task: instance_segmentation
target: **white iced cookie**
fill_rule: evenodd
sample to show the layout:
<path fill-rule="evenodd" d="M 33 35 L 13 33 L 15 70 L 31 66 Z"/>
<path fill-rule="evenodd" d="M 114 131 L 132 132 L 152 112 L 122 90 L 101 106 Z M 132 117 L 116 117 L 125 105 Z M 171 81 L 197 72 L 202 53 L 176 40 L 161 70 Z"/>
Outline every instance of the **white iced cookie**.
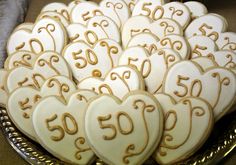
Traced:
<path fill-rule="evenodd" d="M 145 48 L 148 52 L 150 54 L 151 54 L 158 50 L 158 44 L 159 40 L 156 36 L 151 33 L 142 33 L 135 35 L 129 42 L 127 46 L 127 48 L 136 46 L 140 46 Z"/>
<path fill-rule="evenodd" d="M 136 4 L 139 0 L 125 0 L 123 1 L 127 4 L 131 11 L 133 11 L 133 7 L 134 8 Z"/>
<path fill-rule="evenodd" d="M 71 14 L 71 19 L 72 23 L 80 23 L 86 25 L 87 21 L 93 17 L 97 15 L 104 15 L 111 18 L 117 25 L 120 29 L 126 21 L 130 16 L 131 15 L 130 10 L 126 3 L 122 0 L 102 0 L 99 5 L 93 2 L 82 2 L 75 6 L 72 11 Z"/>
<path fill-rule="evenodd" d="M 5 69 L 10 70 L 20 66 L 32 67 L 37 59 L 40 55 L 39 53 L 39 55 L 29 51 L 18 51 L 8 56 L 4 64 L 4 68 L 7 68 Z"/>
<path fill-rule="evenodd" d="M 23 23 L 19 25 L 15 28 L 13 32 L 24 29 L 27 30 L 32 30 L 34 26 L 34 24 L 33 23 L 25 22 L 27 23 Z"/>
<path fill-rule="evenodd" d="M 66 103 L 69 97 L 77 88 L 73 81 L 66 77 L 62 76 L 54 76 L 56 77 L 52 77 L 45 81 L 45 82 L 40 89 L 36 89 L 31 87 L 22 87 L 15 90 L 11 93 L 10 94 L 7 105 L 7 110 L 10 117 L 13 122 L 14 122 L 18 129 L 29 137 L 34 140 L 36 140 L 36 136 L 33 127 L 32 119 L 32 115 L 34 110 L 34 106 L 44 97 L 54 95 L 60 97 L 61 100 L 65 103 Z"/>
<path fill-rule="evenodd" d="M 155 95 L 163 109 L 164 114 L 165 124 L 164 130 L 161 142 L 159 146 L 153 156 L 159 164 L 174 164 L 189 157 L 197 151 L 204 143 L 207 139 L 210 134 L 214 124 L 214 119 L 211 107 L 207 102 L 202 99 L 195 97 L 187 97 L 182 99 L 177 102 L 170 96 L 164 93 L 160 93 Z"/>
<path fill-rule="evenodd" d="M 159 38 L 163 38 L 165 36 L 169 34 L 176 34 L 183 35 L 183 31 L 179 24 L 173 20 L 172 19 L 164 18 L 158 20 L 153 22 L 149 17 L 143 16 L 139 15 L 141 16 L 135 16 L 128 19 L 124 25 L 122 31 L 122 41 L 123 47 L 126 47 L 130 39 L 136 35 L 144 32 L 148 32 L 152 33 Z"/>
<path fill-rule="evenodd" d="M 226 33 L 221 33 L 219 34 L 219 38 L 216 42 L 217 46 L 218 44 L 219 50 L 230 50 L 235 52 L 236 54 L 236 33 L 232 32 L 224 32 Z"/>
<path fill-rule="evenodd" d="M 37 135 L 37 139 L 42 146 L 52 154 L 56 157 L 70 164 L 92 164 L 93 160 L 95 159 L 95 155 L 87 143 L 87 139 L 85 138 L 84 127 L 84 120 L 86 109 L 88 104 L 88 100 L 97 95 L 91 91 L 81 91 L 74 92 L 65 104 L 60 98 L 51 96 L 46 98 L 39 102 L 35 108 L 33 115 L 33 123 L 35 131 Z"/>
<path fill-rule="evenodd" d="M 222 67 L 214 67 L 207 70 L 203 71 L 199 65 L 191 61 L 182 61 L 173 65 L 169 70 L 166 75 L 163 85 L 163 92 L 171 95 L 177 101 L 182 99 L 188 96 L 199 97 L 204 99 L 210 103 L 213 109 L 214 115 L 216 121 L 222 117 L 230 108 L 233 104 L 236 97 L 236 78 L 235 73 L 231 71 Z"/>
<path fill-rule="evenodd" d="M 7 71 L 8 70 L 0 69 L 0 108 L 1 106 L 5 107 L 7 102 L 8 96 L 8 94 L 6 90 L 5 89 L 5 85 L 4 85 L 6 81 Z"/>
<path fill-rule="evenodd" d="M 161 18 L 163 15 L 164 9 L 163 11 L 162 5 L 164 5 L 164 0 L 139 0 L 136 4 L 132 12 L 132 16 L 134 16 L 141 15 L 146 16 L 150 18 L 155 21 Z"/>
<path fill-rule="evenodd" d="M 201 57 L 196 57 L 190 60 L 196 63 L 200 66 L 203 71 L 205 71 L 210 68 L 219 66 L 215 61 L 214 59 L 204 56 L 199 56 Z"/>
<path fill-rule="evenodd" d="M 209 56 L 214 52 L 218 50 L 218 48 L 216 44 L 213 40 L 208 37 L 204 36 L 194 36 L 188 39 L 188 41 L 191 49 L 190 58 L 190 59 L 203 56 Z"/>
<path fill-rule="evenodd" d="M 56 12 L 64 16 L 67 20 L 68 21 L 70 21 L 70 13 L 71 11 L 75 6 L 76 5 L 82 1 L 82 2 L 85 0 L 74 0 L 76 1 L 71 1 L 73 2 L 69 3 L 68 7 L 66 4 L 57 2 L 50 3 L 43 7 L 43 10 L 42 8 L 41 12 L 45 12 L 52 11 Z"/>
<path fill-rule="evenodd" d="M 191 13 L 191 16 L 192 20 L 204 15 L 205 15 L 209 12 L 208 11 L 205 5 L 199 2 L 194 1 L 191 1 L 183 3 L 187 6 Z"/>
<path fill-rule="evenodd" d="M 191 19 L 191 15 L 190 11 L 186 5 L 183 4 L 185 3 L 175 2 L 171 2 L 169 3 L 165 3 L 167 4 L 163 5 L 163 16 L 161 17 L 165 18 L 169 18 L 174 20 L 180 24 L 183 29 L 185 29 L 188 25 Z"/>
<path fill-rule="evenodd" d="M 123 50 L 122 49 L 120 45 L 114 41 L 109 39 L 103 39 L 94 44 L 94 46 L 92 47 L 84 42 L 77 42 L 69 44 L 63 51 L 63 55 L 66 60 L 70 66 L 72 70 L 73 75 L 76 80 L 79 81 L 87 77 L 93 76 L 98 77 L 104 77 L 107 72 L 112 68 L 116 66 L 117 66 L 119 57 Z"/>
<path fill-rule="evenodd" d="M 26 86 L 30 86 L 36 89 L 39 89 L 44 82 L 49 78 L 53 76 L 60 75 L 62 75 L 71 78 L 72 74 L 70 69 L 65 59 L 61 56 L 54 52 L 45 52 L 39 56 L 32 67 L 26 66 L 21 66 L 14 68 L 10 70 L 6 80 L 6 88 L 9 93 L 13 91 L 15 89 L 19 87 Z"/>
<path fill-rule="evenodd" d="M 199 17 L 192 21 L 186 29 L 185 31 L 185 35 L 188 39 L 189 38 L 195 35 L 201 35 L 206 36 L 210 38 L 214 41 L 218 40 L 219 36 L 219 34 L 226 31 L 228 26 L 225 19 L 221 16 L 216 14 L 211 14 L 213 13 Z"/>
<path fill-rule="evenodd" d="M 119 66 L 115 68 L 108 72 L 104 79 L 101 78 L 89 77 L 83 80 L 78 84 L 78 88 L 81 89 L 87 89 L 92 90 L 98 93 L 102 94 L 104 93 L 116 96 L 116 97 L 123 98 L 123 96 L 132 91 L 137 90 L 144 90 L 145 86 L 144 81 L 141 74 L 135 69 L 125 65 L 123 66 Z"/>
<path fill-rule="evenodd" d="M 57 12 L 53 11 L 46 11 L 41 13 L 40 13 L 37 18 L 36 21 L 37 21 L 44 18 L 51 18 L 56 20 L 66 27 L 71 23 L 67 20 L 68 19 L 61 14 Z"/>
<path fill-rule="evenodd" d="M 54 51 L 60 53 L 66 44 L 67 42 L 67 35 L 65 30 L 62 24 L 53 19 L 49 18 L 43 18 L 34 24 L 34 26 L 32 30 L 22 29 L 15 31 L 10 37 L 7 44 L 7 50 L 8 54 L 11 54 L 17 51 L 21 50 L 30 51 L 36 53 L 36 54 L 41 53 L 44 51 Z"/>
<path fill-rule="evenodd" d="M 222 50 L 220 51 L 215 52 L 209 57 L 211 58 L 220 66 L 227 68 L 231 70 L 235 73 L 236 73 L 236 53 L 235 53 L 231 51 L 226 50 Z"/>
<path fill-rule="evenodd" d="M 179 53 L 179 54 L 182 58 L 183 59 L 188 59 L 190 54 L 190 48 L 189 44 L 183 36 L 177 35 L 168 35 L 163 38 L 161 38 L 157 45 L 158 50 L 159 49 L 164 48 L 169 48 L 174 50 Z"/>
<path fill-rule="evenodd" d="M 140 165 L 146 161 L 151 155 L 159 143 L 163 129 L 163 116 L 161 108 L 155 97 L 146 92 L 140 91 L 136 91 L 128 94 L 121 100 L 113 96 L 107 95 L 102 95 L 92 100 L 89 105 L 85 117 L 85 131 L 87 140 L 95 153 L 101 159 L 107 164 L 113 165 L 117 164 L 121 165 L 130 164 Z"/>
<path fill-rule="evenodd" d="M 178 53 L 171 49 L 161 49 L 152 54 L 150 54 L 142 47 L 130 47 L 124 51 L 119 60 L 119 65 L 128 65 L 133 66 L 139 70 L 145 80 L 146 90 L 151 93 L 155 93 L 159 91 L 160 91 L 164 77 L 168 68 L 176 62 L 181 60 L 181 58 L 179 54 Z"/>
<path fill-rule="evenodd" d="M 98 40 L 105 39 L 111 39 L 119 43 L 121 42 L 120 33 L 119 29 L 115 23 L 115 22 L 110 19 L 109 17 L 103 16 L 96 16 L 88 20 L 88 21 L 86 26 L 82 24 L 77 23 L 73 23 L 71 24 L 66 28 L 71 42 L 83 41 L 91 45 L 94 45 Z"/>

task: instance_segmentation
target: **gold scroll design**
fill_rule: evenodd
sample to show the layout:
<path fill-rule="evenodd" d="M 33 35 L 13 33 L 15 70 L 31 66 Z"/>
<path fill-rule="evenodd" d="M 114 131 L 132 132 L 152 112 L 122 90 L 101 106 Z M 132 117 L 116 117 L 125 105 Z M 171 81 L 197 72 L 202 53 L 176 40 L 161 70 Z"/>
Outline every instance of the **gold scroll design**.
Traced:
<path fill-rule="evenodd" d="M 51 55 L 51 57 L 50 57 L 48 62 L 46 59 L 42 59 L 38 60 L 38 64 L 40 67 L 44 67 L 46 65 L 55 72 L 56 75 L 60 75 L 60 71 L 56 70 L 58 69 L 54 66 L 54 63 L 59 63 L 60 60 L 59 57 L 55 55 Z"/>
<path fill-rule="evenodd" d="M 133 106 L 135 110 L 139 110 L 141 111 L 142 119 L 141 119 L 144 125 L 145 129 L 144 133 L 145 139 L 143 147 L 141 149 L 137 150 L 135 144 L 129 144 L 125 150 L 125 152 L 123 158 L 122 158 L 124 163 L 127 164 L 129 164 L 130 163 L 129 158 L 136 156 L 137 156 L 143 153 L 147 147 L 147 146 L 149 142 L 149 134 L 150 134 L 148 126 L 145 115 L 145 111 L 146 113 L 150 113 L 156 110 L 155 106 L 153 105 L 148 105 L 142 100 L 136 100 L 133 102 Z"/>
<path fill-rule="evenodd" d="M 164 13 L 164 10 L 162 6 L 156 6 L 152 12 L 151 9 L 149 7 L 153 5 L 151 2 L 146 2 L 148 3 L 143 3 L 142 10 L 146 12 L 147 13 L 141 15 L 147 16 L 154 20 L 155 21 L 163 17 Z M 159 16 L 155 16 L 158 14 L 159 11 Z"/>
<path fill-rule="evenodd" d="M 174 121 L 171 123 L 173 123 L 168 129 L 165 125 L 164 134 L 162 138 L 162 142 L 161 143 L 158 151 L 161 157 L 167 156 L 167 151 L 165 151 L 165 149 L 170 150 L 175 150 L 179 148 L 185 144 L 189 139 L 191 135 L 192 132 L 193 122 L 192 120 L 194 116 L 199 117 L 203 117 L 206 113 L 205 109 L 202 108 L 204 107 L 197 106 L 193 107 L 191 100 L 187 99 L 185 99 L 184 101 L 183 99 L 183 104 L 189 107 L 190 115 L 189 120 L 190 125 L 188 133 L 185 139 L 179 144 L 171 145 L 167 143 L 171 142 L 175 140 L 175 137 L 169 132 L 173 130 L 176 128 L 176 123 L 178 122 L 178 118 L 177 113 L 173 110 L 168 111 L 165 115 L 165 122 L 166 122 L 173 117 L 174 117 Z"/>
<path fill-rule="evenodd" d="M 108 32 L 107 34 L 105 27 L 106 29 L 109 25 L 109 22 L 107 20 L 103 20 L 100 22 L 95 22 L 93 23 L 93 27 L 98 27 L 103 31 L 107 38 L 109 38 Z"/>
<path fill-rule="evenodd" d="M 159 24 L 161 25 L 159 26 L 164 27 L 164 34 L 166 37 L 166 35 L 174 32 L 175 30 L 174 26 L 169 25 L 166 21 L 164 21 Z"/>
<path fill-rule="evenodd" d="M 85 57 L 82 57 L 83 49 L 82 51 L 81 49 L 76 52 L 72 52 L 73 59 L 76 60 L 75 67 L 79 69 L 81 69 L 85 68 L 88 64 L 93 65 L 97 65 L 98 61 L 97 55 L 95 54 L 93 50 L 89 49 L 86 49 L 85 52 Z M 102 75 L 101 71 L 100 71 L 97 69 L 95 69 L 92 73 L 93 76 L 97 77 L 101 77 Z"/>
<path fill-rule="evenodd" d="M 29 54 L 23 54 L 21 57 L 21 59 L 17 61 L 14 61 L 13 64 L 14 67 L 22 66 L 31 67 L 32 66 L 30 62 L 29 62 L 32 58 L 33 57 Z"/>
<path fill-rule="evenodd" d="M 30 78 L 26 77 L 21 81 L 20 81 L 17 83 L 19 87 L 27 86 L 32 87 L 36 89 L 40 89 L 40 85 L 39 80 L 40 79 L 44 81 L 47 79 L 42 75 L 38 73 L 34 73 L 31 78 L 33 81 L 34 82 L 26 85 L 26 83 L 30 80 L 28 79 Z"/>
<path fill-rule="evenodd" d="M 58 87 L 58 91 L 59 97 L 63 99 L 64 103 L 68 102 L 67 101 L 63 93 L 68 93 L 70 90 L 70 86 L 69 88 L 68 84 L 62 83 L 57 79 L 55 78 L 53 78 L 49 80 L 47 84 L 47 87 L 52 88 L 56 86 Z"/>
<path fill-rule="evenodd" d="M 129 93 L 131 90 L 127 82 L 125 81 L 128 80 L 129 80 L 131 76 L 131 71 L 127 71 L 129 70 L 125 71 L 122 73 L 122 75 L 117 74 L 119 73 L 113 72 L 110 74 L 110 79 L 113 81 L 117 81 L 115 80 L 120 79 L 126 87 Z"/>
<path fill-rule="evenodd" d="M 145 29 L 140 30 L 142 29 L 131 29 L 130 33 L 131 31 L 131 37 L 132 37 L 138 34 L 145 33 L 152 33 L 150 29 L 144 28 Z"/>
<path fill-rule="evenodd" d="M 146 44 L 139 44 L 138 46 L 144 47 L 148 52 L 150 54 L 152 54 L 159 49 L 157 47 L 155 44 L 151 44 L 149 45 L 145 43 Z"/>
<path fill-rule="evenodd" d="M 223 47 L 219 49 L 221 50 L 228 49 L 232 51 L 235 51 L 236 49 L 236 43 L 229 40 L 231 39 L 229 37 L 225 37 L 224 40 L 226 41 L 225 45 L 221 46 Z"/>
<path fill-rule="evenodd" d="M 208 25 L 205 23 L 203 23 L 199 28 L 200 33 L 201 31 L 201 35 L 206 36 L 210 38 L 215 41 L 217 41 L 219 37 L 219 36 L 218 32 L 212 31 L 213 29 L 213 27 Z M 207 30 L 211 30 L 212 32 L 208 34 L 207 33 L 206 29 Z M 200 35 L 195 33 L 193 34 L 194 36 L 198 35 Z"/>
<path fill-rule="evenodd" d="M 38 39 L 34 38 L 29 40 L 30 51 L 36 54 L 39 54 L 43 52 L 44 50 L 44 48 L 42 42 Z M 26 43 L 24 42 L 20 44 L 21 45 L 16 46 L 15 50 L 18 51 L 23 50 L 24 46 L 25 48 Z M 33 45 L 33 44 L 37 44 L 40 48 L 40 51 L 38 52 L 36 51 Z"/>
<path fill-rule="evenodd" d="M 115 65 L 114 62 L 112 58 L 113 55 L 117 55 L 119 53 L 119 49 L 117 47 L 112 45 L 110 46 L 106 41 L 102 41 L 101 43 L 100 41 L 100 46 L 105 47 L 106 47 L 108 56 L 110 60 L 112 67 L 116 66 Z"/>
<path fill-rule="evenodd" d="M 167 46 L 169 43 L 170 48 L 175 50 L 178 51 L 182 49 L 183 47 L 183 43 L 181 41 L 177 40 L 178 41 L 173 41 L 169 38 L 165 38 L 161 40 L 160 43 L 162 46 Z"/>
<path fill-rule="evenodd" d="M 122 22 L 118 12 L 118 10 L 124 9 L 122 8 L 124 7 L 122 3 L 118 3 L 120 2 L 113 4 L 115 3 L 109 2 L 107 2 L 106 5 L 106 7 L 111 8 L 112 8 L 112 9 L 114 12 L 120 23 L 121 26 L 122 24 Z"/>
<path fill-rule="evenodd" d="M 47 24 L 46 27 L 41 27 L 38 29 L 38 33 L 41 33 L 44 29 L 46 31 L 51 38 L 53 42 L 53 48 L 54 46 L 53 50 L 56 51 L 56 43 L 55 39 L 52 34 L 56 29 L 55 25 L 50 23 L 51 24 Z"/>
<path fill-rule="evenodd" d="M 228 60 L 227 61 L 224 65 L 223 67 L 231 69 L 236 69 L 236 64 L 233 59 L 233 55 L 232 54 L 228 54 L 224 57 Z M 209 58 L 217 62 L 214 56 L 212 54 L 208 56 Z"/>
<path fill-rule="evenodd" d="M 171 14 L 171 19 L 174 19 L 174 16 L 178 16 L 179 17 L 183 15 L 184 14 L 183 10 L 179 10 L 174 7 L 169 7 L 169 9 L 172 13 Z"/>
<path fill-rule="evenodd" d="M 136 64 L 132 63 L 135 62 L 139 61 L 139 60 L 138 58 L 130 57 L 128 59 L 128 65 L 132 66 L 138 70 L 142 73 L 143 78 L 147 78 L 150 74 L 151 72 L 152 64 L 150 60 L 151 59 L 147 59 L 143 60 L 141 65 L 139 69 Z M 147 67 L 148 68 L 146 72 L 145 71 L 144 69 Z"/>
<path fill-rule="evenodd" d="M 220 99 L 223 86 L 229 86 L 231 82 L 229 77 L 223 77 L 219 74 L 221 73 L 216 72 L 214 73 L 212 73 L 211 77 L 212 75 L 212 77 L 217 79 L 218 81 L 218 89 L 219 89 L 216 101 L 214 105 L 212 105 L 213 111 L 215 108 L 218 104 Z"/>
<path fill-rule="evenodd" d="M 29 104 L 30 100 L 31 99 L 27 98 L 25 100 L 17 102 L 19 103 L 17 104 L 21 107 L 20 108 L 23 112 L 22 116 L 26 119 L 29 119 L 30 117 L 30 115 L 26 112 L 24 111 L 31 110 L 32 110 L 33 105 Z M 33 99 L 33 102 L 34 104 L 38 102 L 42 97 L 39 95 L 35 95 Z"/>

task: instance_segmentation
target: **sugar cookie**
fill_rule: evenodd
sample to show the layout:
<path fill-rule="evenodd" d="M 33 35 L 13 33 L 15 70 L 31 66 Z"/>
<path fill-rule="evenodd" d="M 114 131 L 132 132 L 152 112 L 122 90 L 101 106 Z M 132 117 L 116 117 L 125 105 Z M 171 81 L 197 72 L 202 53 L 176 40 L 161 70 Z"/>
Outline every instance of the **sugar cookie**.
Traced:
<path fill-rule="evenodd" d="M 216 44 L 213 40 L 208 37 L 204 36 L 194 36 L 188 39 L 188 40 L 191 50 L 190 60 L 192 58 L 204 56 L 209 56 L 214 52 L 218 50 L 218 48 Z"/>
<path fill-rule="evenodd" d="M 219 36 L 219 35 L 221 32 L 225 32 L 227 29 L 228 24 L 227 26 L 225 19 L 222 16 L 215 14 L 210 13 L 210 14 L 205 15 L 195 19 L 195 20 L 192 21 L 186 29 L 185 31 L 185 35 L 188 39 L 189 38 L 195 35 L 201 35 L 209 37 L 213 40 L 215 41 L 218 40 Z"/>
<path fill-rule="evenodd" d="M 7 74 L 7 70 L 3 69 L 0 69 L 0 105 L 1 107 L 5 107 L 6 106 L 7 98 L 8 100 L 8 95 L 7 91 L 6 91 L 4 86 L 6 79 Z"/>
<path fill-rule="evenodd" d="M 211 107 L 207 102 L 199 98 L 195 97 L 187 97 L 182 99 L 177 102 L 170 96 L 164 93 L 160 93 L 155 96 L 160 103 L 163 109 L 164 114 L 165 124 L 164 130 L 161 142 L 154 155 L 155 158 L 159 164 L 174 164 L 181 160 L 185 159 L 189 157 L 199 149 L 204 143 L 207 139 L 210 134 L 214 124 L 214 119 Z"/>
<path fill-rule="evenodd" d="M 83 80 L 78 84 L 78 88 L 81 89 L 89 89 L 101 94 L 106 93 L 121 98 L 125 95 L 131 91 L 138 90 L 144 90 L 145 86 L 144 81 L 141 74 L 135 69 L 125 65 L 123 66 L 119 66 L 115 68 L 108 72 L 104 79 L 101 78 L 89 77 Z"/>
<path fill-rule="evenodd" d="M 127 48 L 130 47 L 139 46 L 143 47 L 147 50 L 149 54 L 151 54 L 158 50 L 158 44 L 159 40 L 156 36 L 151 33 L 142 33 L 135 35 L 129 42 L 127 46 Z"/>
<path fill-rule="evenodd" d="M 122 31 L 122 41 L 123 47 L 126 47 L 130 39 L 136 35 L 144 32 L 148 32 L 152 33 L 159 38 L 163 38 L 165 36 L 169 34 L 176 34 L 183 35 L 183 31 L 179 24 L 173 20 L 172 19 L 164 18 L 158 20 L 153 22 L 149 17 L 143 16 L 139 15 L 141 16 L 135 16 L 128 19 L 124 25 Z"/>
<path fill-rule="evenodd" d="M 73 81 L 66 77 L 62 76 L 54 76 L 56 77 L 52 77 L 45 81 L 45 82 L 40 89 L 36 89 L 31 87 L 22 87 L 15 90 L 11 93 L 8 100 L 7 107 L 8 113 L 11 118 L 12 121 L 14 122 L 18 129 L 29 137 L 34 140 L 36 140 L 36 136 L 33 128 L 32 117 L 32 116 L 34 109 L 35 104 L 37 103 L 43 98 L 47 96 L 55 95 L 65 102 L 66 102 L 69 96 L 77 89 L 75 83 L 74 85 Z"/>
<path fill-rule="evenodd" d="M 63 75 L 68 77 L 71 78 L 71 71 L 65 59 L 61 56 L 54 52 L 49 52 L 49 51 L 40 55 L 37 59 L 32 67 L 26 66 L 21 66 L 10 70 L 6 80 L 6 88 L 9 93 L 13 91 L 15 89 L 19 87 L 26 86 L 30 86 L 36 88 L 34 89 L 39 89 L 44 82 L 49 78 L 53 76 L 59 75 Z"/>
<path fill-rule="evenodd" d="M 67 20 L 68 19 L 61 14 L 57 12 L 53 11 L 46 11 L 41 13 L 40 13 L 36 20 L 37 21 L 41 19 L 45 18 L 49 17 L 47 18 L 52 18 L 56 20 L 66 27 L 71 23 Z"/>
<path fill-rule="evenodd" d="M 190 48 L 189 44 L 183 36 L 177 35 L 168 35 L 163 38 L 162 37 L 158 43 L 157 42 L 157 46 L 160 50 L 160 48 L 169 48 L 174 50 L 179 53 L 179 54 L 182 58 L 183 59 L 188 59 L 190 54 Z"/>
<path fill-rule="evenodd" d="M 143 47 L 130 47 L 124 51 L 119 60 L 119 65 L 128 65 L 133 66 L 139 70 L 145 80 L 146 90 L 151 93 L 155 93 L 161 89 L 163 80 L 164 77 L 168 68 L 176 62 L 181 60 L 181 56 L 178 53 L 171 49 L 160 49 L 154 53 L 153 54 L 149 54 Z"/>
<path fill-rule="evenodd" d="M 63 51 L 63 55 L 67 61 L 70 66 L 72 70 L 73 75 L 76 80 L 79 81 L 87 77 L 93 76 L 98 77 L 104 77 L 107 72 L 112 68 L 116 66 L 117 66 L 119 57 L 123 50 L 122 49 L 119 44 L 112 40 L 108 39 L 102 39 L 104 40 L 100 40 L 96 43 L 95 43 L 93 47 L 90 46 L 84 42 L 77 42 L 69 44 Z"/>
<path fill-rule="evenodd" d="M 83 90 L 73 93 L 66 104 L 56 97 L 51 96 L 44 99 L 38 103 L 33 114 L 33 123 L 37 138 L 41 145 L 56 157 L 70 164 L 91 164 L 95 159 L 95 155 L 88 145 L 85 137 L 84 128 L 84 118 L 89 99 L 97 95 L 91 91 L 81 91 Z"/>
<path fill-rule="evenodd" d="M 85 117 L 85 132 L 88 142 L 95 153 L 101 159 L 107 164 L 115 165 L 116 164 L 122 165 L 127 164 L 132 164 L 141 165 L 153 152 L 157 146 L 162 135 L 163 125 L 163 116 L 161 108 L 158 102 L 153 96 L 146 92 L 140 91 L 128 93 L 122 100 L 110 95 L 102 95 L 94 99 L 92 99 L 88 107 Z"/>
<path fill-rule="evenodd" d="M 67 42 L 67 36 L 66 32 L 64 28 L 60 23 L 53 19 L 49 18 L 43 18 L 34 24 L 34 26 L 32 30 L 22 29 L 15 31 L 10 37 L 7 44 L 7 50 L 8 54 L 11 54 L 15 52 L 20 50 L 31 51 L 35 53 L 41 53 L 44 51 L 55 51 L 59 53 L 61 53 L 62 49 L 63 49 Z"/>
<path fill-rule="evenodd" d="M 192 20 L 204 15 L 205 15 L 209 12 L 208 11 L 205 5 L 199 2 L 194 1 L 191 1 L 183 3 L 188 7 L 191 13 L 191 16 Z"/>
<path fill-rule="evenodd" d="M 82 2 L 75 6 L 71 13 L 71 21 L 74 23 L 80 23 L 86 25 L 87 21 L 93 17 L 97 15 L 104 15 L 111 18 L 117 25 L 120 29 L 126 21 L 130 16 L 131 15 L 130 10 L 126 3 L 122 0 L 102 0 L 99 5 L 93 2 Z"/>
<path fill-rule="evenodd" d="M 196 63 L 189 61 L 182 61 L 177 63 L 171 67 L 166 75 L 163 85 L 163 92 L 171 95 L 177 101 L 185 97 L 190 96 L 199 97 L 204 99 L 210 103 L 213 109 L 214 115 L 216 121 L 220 119 L 230 108 L 233 104 L 236 97 L 236 77 L 234 73 L 227 69 L 220 67 L 214 67 L 204 71 Z"/>
<path fill-rule="evenodd" d="M 87 21 L 87 25 L 85 26 L 81 24 L 77 23 L 70 24 L 67 28 L 66 28 L 71 41 L 72 42 L 83 41 L 91 45 L 94 45 L 98 40 L 105 39 L 112 39 L 117 42 L 119 43 L 121 42 L 120 33 L 120 32 L 117 26 L 114 21 L 112 21 L 109 17 L 103 16 L 96 16 Z"/>

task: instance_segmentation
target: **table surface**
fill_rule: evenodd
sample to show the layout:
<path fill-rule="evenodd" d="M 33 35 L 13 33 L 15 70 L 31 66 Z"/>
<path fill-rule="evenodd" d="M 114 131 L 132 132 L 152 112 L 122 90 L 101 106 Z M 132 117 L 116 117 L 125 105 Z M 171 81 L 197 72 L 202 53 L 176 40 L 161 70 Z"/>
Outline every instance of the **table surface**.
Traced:
<path fill-rule="evenodd" d="M 229 31 L 233 31 L 236 32 L 236 21 L 235 17 L 236 11 L 236 0 L 206 0 L 207 2 L 207 7 L 209 11 L 210 12 L 217 13 L 222 15 L 228 20 L 229 24 Z M 4 136 L 3 135 L 0 130 L 0 164 L 4 163 L 4 165 L 11 165 L 15 164 L 20 165 L 25 165 L 27 164 L 15 151 L 8 143 Z M 35 19 L 39 13 L 42 7 L 51 2 L 56 2 L 54 1 L 67 3 L 71 1 L 69 0 L 31 0 L 28 13 L 26 17 L 26 22 L 34 22 Z M 231 165 L 235 164 L 236 160 L 236 151 L 234 150 L 223 163 L 223 164 L 227 165 Z M 97 2 L 100 0 L 92 0 Z"/>

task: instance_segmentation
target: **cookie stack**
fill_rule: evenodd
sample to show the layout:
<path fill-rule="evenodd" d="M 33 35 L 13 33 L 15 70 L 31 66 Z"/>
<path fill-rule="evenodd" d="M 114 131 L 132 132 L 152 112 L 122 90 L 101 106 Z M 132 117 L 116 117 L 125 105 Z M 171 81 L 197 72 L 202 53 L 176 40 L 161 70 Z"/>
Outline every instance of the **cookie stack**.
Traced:
<path fill-rule="evenodd" d="M 80 0 L 71 2 L 68 6 L 61 3 L 52 3 L 44 7 L 34 23 L 24 23 L 18 26 L 9 38 L 7 46 L 8 57 L 5 63 L 4 69 L 0 70 L 0 104 L 6 108 L 11 119 L 19 130 L 27 136 L 38 143 L 56 157 L 68 163 L 77 164 L 92 164 L 98 157 L 107 164 L 142 164 L 148 159 L 155 159 L 158 164 L 173 164 L 189 157 L 197 151 L 207 139 L 217 121 L 225 115 L 233 111 L 232 107 L 236 100 L 236 34 L 232 32 L 227 32 L 228 23 L 221 15 L 209 13 L 204 5 L 198 2 L 190 2 L 182 3 L 176 2 L 166 3 L 162 0 L 104 0 L 99 4 Z"/>

